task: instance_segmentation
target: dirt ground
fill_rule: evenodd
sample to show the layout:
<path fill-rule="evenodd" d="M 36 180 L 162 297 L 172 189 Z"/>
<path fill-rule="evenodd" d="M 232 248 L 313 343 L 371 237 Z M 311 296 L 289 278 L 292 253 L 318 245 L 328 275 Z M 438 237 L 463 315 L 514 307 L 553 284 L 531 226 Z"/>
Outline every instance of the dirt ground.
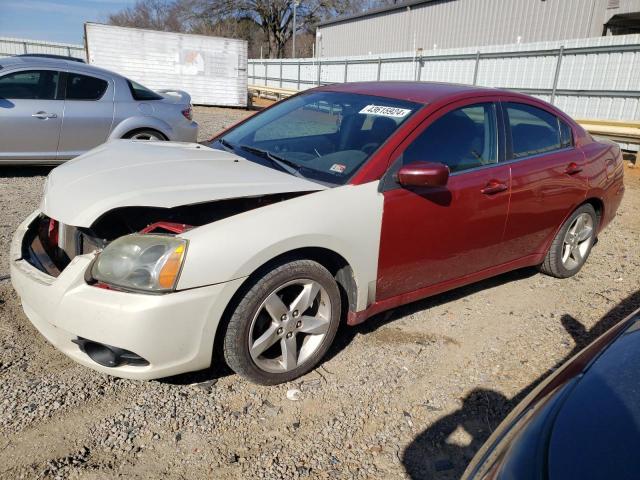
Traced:
<path fill-rule="evenodd" d="M 157 381 L 143 382 L 115 379 L 77 365 L 49 345 L 28 322 L 8 279 L 7 252 L 11 235 L 20 221 L 38 205 L 47 168 L 1 168 L 0 173 L 0 478 L 70 478 L 74 479 L 139 478 L 187 479 L 206 478 L 369 478 L 454 479 L 504 416 L 530 389 L 583 346 L 640 305 L 640 252 L 640 169 L 626 169 L 626 195 L 615 220 L 600 237 L 584 269 L 572 279 L 556 280 L 527 268 L 384 313 L 355 328 L 344 328 L 324 364 L 297 382 L 274 387 L 256 387 L 217 365 L 206 371 Z M 203 139 L 247 114 L 244 110 L 197 108 L 196 115 L 203 127 Z M 287 400 L 287 390 L 300 389 L 299 401 Z"/>

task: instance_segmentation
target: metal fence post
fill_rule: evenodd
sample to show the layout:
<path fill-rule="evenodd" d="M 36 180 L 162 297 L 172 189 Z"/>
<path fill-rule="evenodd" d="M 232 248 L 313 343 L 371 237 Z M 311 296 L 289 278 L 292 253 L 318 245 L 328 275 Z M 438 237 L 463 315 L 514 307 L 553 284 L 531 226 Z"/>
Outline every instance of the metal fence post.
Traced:
<path fill-rule="evenodd" d="M 23 42 L 24 55 L 25 54 L 29 53 L 28 52 L 27 42 Z"/>
<path fill-rule="evenodd" d="M 559 77 L 562 61 L 563 56 L 564 46 L 562 45 L 559 50 L 554 77 L 551 96 L 550 101 L 551 104 L 554 104 L 555 98 Z"/>
<path fill-rule="evenodd" d="M 263 62 L 264 66 L 264 86 L 267 86 L 267 62 L 265 61 Z"/>
<path fill-rule="evenodd" d="M 421 72 L 423 64 L 422 52 L 418 58 L 418 63 L 417 68 L 415 81 L 419 81 L 421 80 Z"/>
<path fill-rule="evenodd" d="M 297 90 L 300 90 L 300 87 L 301 83 L 300 81 L 301 77 L 301 62 L 298 58 L 297 71 Z"/>
<path fill-rule="evenodd" d="M 348 75 L 348 68 L 349 62 L 348 64 L 348 59 L 345 59 L 344 68 L 344 83 L 347 83 Z"/>
<path fill-rule="evenodd" d="M 477 80 L 479 68 L 480 56 L 480 52 L 479 50 L 476 54 L 474 70 L 473 77 L 473 85 L 477 85 Z"/>
<path fill-rule="evenodd" d="M 283 84 L 283 64 L 282 60 L 280 61 L 279 84 L 280 88 L 282 88 Z"/>
<path fill-rule="evenodd" d="M 377 81 L 380 81 L 381 75 L 381 66 L 382 62 L 381 61 L 381 57 L 378 58 L 377 75 Z"/>
<path fill-rule="evenodd" d="M 317 79 L 317 85 L 320 86 L 321 82 L 321 61 L 318 57 Z"/>

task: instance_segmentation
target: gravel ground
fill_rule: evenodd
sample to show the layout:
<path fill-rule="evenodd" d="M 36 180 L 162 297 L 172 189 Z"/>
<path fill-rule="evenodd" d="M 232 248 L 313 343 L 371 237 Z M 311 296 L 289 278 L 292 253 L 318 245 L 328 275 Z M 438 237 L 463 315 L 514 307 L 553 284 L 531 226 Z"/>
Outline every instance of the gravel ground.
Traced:
<path fill-rule="evenodd" d="M 640 176 L 636 168 L 626 172 L 627 193 L 615 221 L 601 236 L 584 270 L 571 280 L 556 280 L 527 268 L 385 313 L 358 327 L 343 329 L 324 365 L 298 381 L 277 387 L 259 387 L 245 382 L 219 365 L 207 371 L 157 381 L 139 382 L 111 378 L 75 364 L 45 342 L 28 321 L 8 280 L 0 281 L 0 478 L 167 478 L 376 478 L 457 479 L 472 455 L 517 401 L 561 362 L 633 309 L 640 307 L 638 238 L 640 233 Z M 0 177 L 0 279 L 8 273 L 7 254 L 10 237 L 18 223 L 38 205 L 46 168 L 3 168 Z M 241 110 L 196 108 L 204 138 L 248 114 Z M 300 391 L 298 400 L 289 400 L 286 393 L 294 388 Z"/>

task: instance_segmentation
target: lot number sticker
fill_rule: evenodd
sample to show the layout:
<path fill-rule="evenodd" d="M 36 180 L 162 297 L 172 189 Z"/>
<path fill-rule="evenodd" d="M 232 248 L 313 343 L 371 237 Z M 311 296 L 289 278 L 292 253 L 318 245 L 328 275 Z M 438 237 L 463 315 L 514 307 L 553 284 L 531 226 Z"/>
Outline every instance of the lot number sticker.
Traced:
<path fill-rule="evenodd" d="M 409 114 L 412 110 L 393 107 L 373 105 L 368 105 L 359 112 L 361 114 L 365 114 L 382 116 L 398 118 L 402 118 Z"/>

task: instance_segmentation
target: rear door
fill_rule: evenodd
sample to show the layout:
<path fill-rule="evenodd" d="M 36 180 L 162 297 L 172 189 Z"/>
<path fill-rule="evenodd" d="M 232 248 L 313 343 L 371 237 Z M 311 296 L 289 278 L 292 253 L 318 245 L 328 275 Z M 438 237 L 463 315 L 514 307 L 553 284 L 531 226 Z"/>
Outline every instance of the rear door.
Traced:
<path fill-rule="evenodd" d="M 457 279 L 502 263 L 501 243 L 509 206 L 510 166 L 499 161 L 502 156 L 503 135 L 498 104 L 490 99 L 481 103 L 458 102 L 427 119 L 421 131 L 415 132 L 399 147 L 400 153 L 384 181 L 384 205 L 376 296 L 378 301 Z M 451 173 L 446 187 L 404 188 L 394 182 L 387 184 L 395 169 L 418 161 L 439 162 L 449 166 Z"/>
<path fill-rule="evenodd" d="M 78 155 L 105 142 L 112 128 L 114 111 L 114 83 L 111 78 L 98 74 L 88 74 L 70 71 L 66 75 L 64 116 L 58 152 L 61 159 L 67 159 Z"/>
<path fill-rule="evenodd" d="M 528 103 L 523 100 L 502 103 L 508 135 L 508 162 L 512 170 L 511 204 L 503 244 L 505 260 L 512 260 L 535 254 L 543 253 L 549 241 L 569 213 L 584 200 L 588 187 L 588 182 L 582 171 L 585 165 L 585 158 L 581 151 L 574 146 L 572 129 L 566 122 L 553 113 L 532 102 Z"/>
<path fill-rule="evenodd" d="M 64 102 L 62 98 L 61 75 L 59 71 L 47 69 L 31 69 L 10 72 L 0 77 L 0 161 L 8 160 L 39 161 L 55 161 L 62 122 Z"/>

